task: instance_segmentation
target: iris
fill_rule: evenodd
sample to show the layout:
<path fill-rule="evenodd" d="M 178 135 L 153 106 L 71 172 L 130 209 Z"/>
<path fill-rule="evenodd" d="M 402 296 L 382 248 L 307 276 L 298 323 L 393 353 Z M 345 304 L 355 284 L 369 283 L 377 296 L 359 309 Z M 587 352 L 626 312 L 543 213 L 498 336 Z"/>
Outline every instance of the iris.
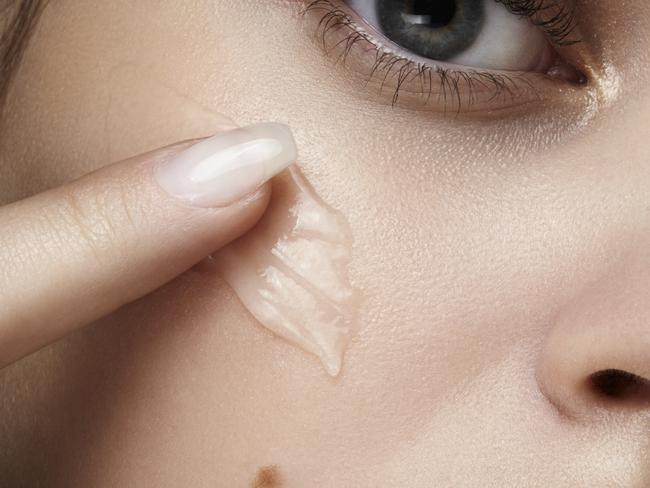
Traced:
<path fill-rule="evenodd" d="M 471 46 L 481 31 L 484 20 L 483 0 L 376 0 L 376 6 L 379 23 L 383 34 L 398 45 L 424 57 L 441 61 L 453 58 Z"/>

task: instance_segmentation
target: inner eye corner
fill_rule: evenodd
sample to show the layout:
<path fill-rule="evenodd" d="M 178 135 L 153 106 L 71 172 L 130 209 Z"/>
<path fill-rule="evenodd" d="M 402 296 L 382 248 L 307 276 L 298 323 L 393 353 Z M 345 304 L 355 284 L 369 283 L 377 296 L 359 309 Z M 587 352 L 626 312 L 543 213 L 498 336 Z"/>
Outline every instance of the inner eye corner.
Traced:
<path fill-rule="evenodd" d="M 590 375 L 587 379 L 587 388 L 597 399 L 611 407 L 622 408 L 632 410 L 650 409 L 650 380 L 630 372 L 613 368 L 598 371 Z"/>
<path fill-rule="evenodd" d="M 584 88 L 592 84 L 593 79 L 592 75 L 586 70 L 574 64 L 564 61 L 558 53 L 558 58 L 562 61 L 558 64 L 545 73 L 545 76 L 567 83 L 577 88 Z"/>

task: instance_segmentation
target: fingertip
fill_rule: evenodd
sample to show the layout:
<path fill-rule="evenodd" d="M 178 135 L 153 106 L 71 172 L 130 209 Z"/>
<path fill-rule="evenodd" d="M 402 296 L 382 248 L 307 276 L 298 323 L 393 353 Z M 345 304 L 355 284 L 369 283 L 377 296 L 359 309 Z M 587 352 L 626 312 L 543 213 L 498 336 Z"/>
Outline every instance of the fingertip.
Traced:
<path fill-rule="evenodd" d="M 232 241 L 243 235 L 253 228 L 261 219 L 269 205 L 272 194 L 272 187 L 271 183 L 265 183 L 253 192 L 242 198 L 230 206 L 214 210 L 217 215 L 214 221 L 218 221 L 218 225 L 214 225 L 213 230 L 215 235 L 213 247 L 212 251 L 215 251 Z"/>
<path fill-rule="evenodd" d="M 210 138 L 201 141 L 158 165 L 155 173 L 157 182 L 167 193 L 196 207 L 211 208 L 227 207 L 237 202 L 295 162 L 297 155 L 297 149 L 289 128 L 283 124 L 273 123 L 262 123 L 220 133 Z"/>

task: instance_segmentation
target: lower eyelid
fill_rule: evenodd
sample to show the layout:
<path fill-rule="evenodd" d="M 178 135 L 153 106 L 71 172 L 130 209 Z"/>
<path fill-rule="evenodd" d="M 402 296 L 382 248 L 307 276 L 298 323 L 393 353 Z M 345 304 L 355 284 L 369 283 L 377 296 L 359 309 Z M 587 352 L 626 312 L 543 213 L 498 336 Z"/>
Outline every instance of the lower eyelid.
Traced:
<path fill-rule="evenodd" d="M 354 74 L 365 87 L 374 93 L 374 98 L 380 101 L 413 109 L 448 113 L 471 113 L 507 111 L 526 105 L 543 101 L 546 96 L 558 91 L 558 85 L 569 85 L 537 73 L 512 72 L 476 69 L 436 62 L 400 53 L 393 47 L 381 43 L 370 30 L 361 25 L 362 19 L 356 19 L 354 14 L 337 0 L 312 0 L 307 2 L 304 13 L 316 34 L 316 38 L 335 65 L 343 66 Z"/>

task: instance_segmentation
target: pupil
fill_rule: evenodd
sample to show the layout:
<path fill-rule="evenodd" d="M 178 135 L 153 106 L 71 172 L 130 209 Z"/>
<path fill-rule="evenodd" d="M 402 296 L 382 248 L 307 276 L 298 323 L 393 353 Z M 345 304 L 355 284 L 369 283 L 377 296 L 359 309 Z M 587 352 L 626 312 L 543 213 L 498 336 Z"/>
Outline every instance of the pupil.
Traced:
<path fill-rule="evenodd" d="M 411 18 L 411 23 L 423 24 L 435 28 L 444 27 L 450 23 L 456 13 L 456 0 L 412 0 L 407 16 Z"/>
<path fill-rule="evenodd" d="M 482 30 L 485 16 L 484 5 L 488 0 L 374 0 L 380 29 L 383 34 L 395 44 L 422 57 L 443 61 L 457 56 L 472 45 Z M 543 0 L 517 0 L 528 2 L 539 2 Z M 495 0 L 503 3 L 507 0 Z"/>

